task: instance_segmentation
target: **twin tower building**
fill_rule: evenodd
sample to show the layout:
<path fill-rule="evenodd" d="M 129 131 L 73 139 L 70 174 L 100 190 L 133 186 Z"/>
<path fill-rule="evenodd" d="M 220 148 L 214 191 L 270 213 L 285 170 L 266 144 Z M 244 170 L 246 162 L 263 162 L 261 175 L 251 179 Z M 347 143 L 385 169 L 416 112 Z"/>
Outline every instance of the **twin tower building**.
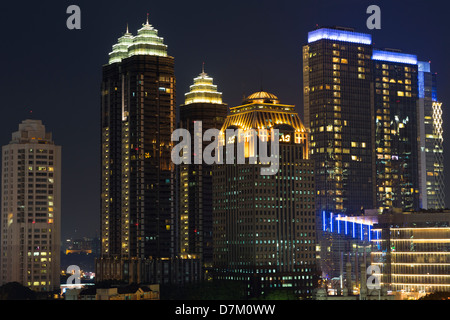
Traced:
<path fill-rule="evenodd" d="M 158 33 L 147 21 L 135 36 L 127 31 L 113 47 L 108 64 L 103 67 L 101 122 L 102 146 L 102 176 L 101 237 L 102 257 L 96 261 L 96 281 L 111 280 L 142 283 L 178 284 L 211 279 L 239 280 L 250 284 L 250 291 L 284 285 L 311 293 L 315 271 L 315 219 L 313 161 L 309 160 L 307 131 L 292 105 L 283 105 L 275 95 L 265 92 L 258 92 L 247 97 L 241 106 L 228 108 L 212 79 L 203 70 L 185 95 L 185 103 L 177 107 L 174 58 L 167 55 L 167 47 Z M 232 140 L 222 141 L 225 145 L 243 143 L 247 160 L 250 155 L 251 143 L 246 133 L 251 129 L 266 129 L 263 139 L 271 141 L 272 129 L 279 129 L 278 175 L 261 175 L 262 161 L 252 165 L 242 163 L 211 165 L 195 161 L 194 142 L 197 138 L 203 148 L 212 141 L 203 142 L 203 133 L 209 129 L 241 129 L 243 133 Z M 172 132 L 182 127 L 191 133 L 192 161 L 175 165 L 170 156 L 176 142 L 172 141 Z M 193 130 L 201 123 L 202 133 Z"/>
<path fill-rule="evenodd" d="M 308 44 L 303 47 L 303 71 L 304 125 L 292 105 L 282 104 L 276 96 L 267 92 L 258 92 L 246 97 L 240 106 L 228 108 L 210 77 L 203 71 L 185 95 L 185 103 L 177 108 L 174 62 L 157 31 L 147 21 L 136 35 L 126 32 L 113 47 L 108 64 L 103 67 L 101 123 L 102 155 L 101 258 L 97 260 L 97 281 L 114 279 L 128 282 L 183 283 L 210 279 L 239 280 L 248 283 L 250 293 L 260 293 L 273 288 L 290 288 L 301 295 L 310 297 L 320 274 L 320 237 L 315 231 L 323 211 L 359 216 L 366 209 L 378 209 L 380 214 L 392 208 L 415 210 L 422 208 L 443 208 L 442 105 L 437 99 L 435 74 L 430 72 L 430 63 L 417 61 L 417 56 L 390 49 L 380 50 L 373 48 L 371 36 L 343 28 L 320 28 L 308 34 Z M 202 122 L 202 134 L 209 129 L 242 129 L 242 136 L 221 141 L 227 145 L 243 141 L 247 159 L 252 147 L 246 131 L 259 130 L 258 140 L 274 141 L 273 129 L 279 130 L 277 175 L 261 175 L 262 160 L 253 165 L 233 163 L 210 165 L 197 163 L 174 165 L 170 156 L 174 145 L 170 135 L 178 128 L 187 129 L 193 138 L 202 140 L 194 130 L 197 122 Z"/>

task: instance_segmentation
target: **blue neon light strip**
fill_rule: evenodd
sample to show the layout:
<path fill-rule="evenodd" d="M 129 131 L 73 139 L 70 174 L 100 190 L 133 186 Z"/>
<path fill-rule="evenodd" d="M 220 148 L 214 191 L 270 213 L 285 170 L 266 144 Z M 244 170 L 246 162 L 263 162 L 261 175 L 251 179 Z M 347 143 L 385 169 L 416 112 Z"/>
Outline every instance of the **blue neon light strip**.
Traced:
<path fill-rule="evenodd" d="M 417 65 L 418 63 L 417 56 L 415 55 L 402 53 L 386 51 L 377 50 L 373 50 L 372 59 L 373 60 L 401 63 L 408 64 Z"/>
<path fill-rule="evenodd" d="M 323 231 L 326 231 L 326 222 L 325 211 L 323 211 L 323 218 L 322 216 L 323 220 Z"/>
<path fill-rule="evenodd" d="M 424 74 L 425 72 L 430 73 L 431 71 L 431 67 L 429 62 L 418 61 L 418 94 L 419 98 L 425 98 L 425 85 Z"/>
<path fill-rule="evenodd" d="M 437 100 L 438 102 L 437 95 L 437 89 L 434 85 L 432 88 L 432 101 L 436 102 Z"/>
<path fill-rule="evenodd" d="M 424 73 L 423 71 L 419 71 L 418 74 L 418 97 L 421 98 L 425 98 L 425 86 Z"/>
<path fill-rule="evenodd" d="M 362 221 L 352 221 L 345 219 L 341 220 L 341 218 L 346 218 L 346 216 L 342 216 L 339 214 L 329 213 L 323 210 L 322 215 L 322 219 L 323 231 L 332 233 L 343 234 L 340 232 L 345 232 L 345 235 L 363 241 L 369 241 L 369 242 L 373 239 L 379 239 L 380 235 L 378 230 L 373 230 L 373 226 L 369 223 Z M 349 229 L 348 223 L 352 223 L 350 231 Z M 342 222 L 344 225 L 340 226 Z M 337 227 L 334 225 L 337 224 Z"/>
<path fill-rule="evenodd" d="M 369 34 L 358 33 L 349 31 L 339 30 L 334 29 L 322 28 L 308 33 L 308 43 L 310 43 L 324 39 L 329 40 L 340 41 L 354 43 L 364 44 L 368 45 L 372 44 L 372 36 Z"/>
<path fill-rule="evenodd" d="M 363 228 L 363 224 L 360 225 L 361 227 L 360 239 L 363 240 L 364 235 Z"/>
<path fill-rule="evenodd" d="M 340 219 L 339 221 L 340 215 L 338 215 L 337 225 L 338 229 L 338 231 L 339 235 L 341 231 L 340 230 Z"/>

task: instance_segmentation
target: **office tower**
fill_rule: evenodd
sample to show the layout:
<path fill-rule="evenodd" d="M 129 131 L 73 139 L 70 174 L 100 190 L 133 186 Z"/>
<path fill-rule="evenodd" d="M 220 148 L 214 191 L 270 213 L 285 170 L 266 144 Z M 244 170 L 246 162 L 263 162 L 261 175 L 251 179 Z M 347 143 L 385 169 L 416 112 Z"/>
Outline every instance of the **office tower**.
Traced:
<path fill-rule="evenodd" d="M 308 33 L 308 44 L 303 47 L 304 108 L 305 118 L 305 125 L 310 131 L 310 149 L 311 159 L 315 161 L 316 200 L 318 213 L 324 211 L 351 215 L 360 213 L 362 209 L 373 208 L 375 204 L 375 183 L 373 149 L 373 112 L 372 101 L 373 96 L 372 73 L 372 40 L 370 35 L 358 33 L 346 28 L 322 28 Z"/>
<path fill-rule="evenodd" d="M 444 181 L 443 132 L 442 103 L 437 100 L 437 75 L 431 72 L 431 62 L 418 61 L 418 85 L 419 89 L 418 112 L 419 146 L 419 165 L 420 203 L 420 207 L 424 209 L 440 209 L 445 207 Z"/>
<path fill-rule="evenodd" d="M 303 76 L 305 125 L 310 132 L 310 157 L 315 163 L 315 185 L 318 249 L 318 260 L 323 277 L 331 279 L 340 276 L 341 255 L 349 253 L 344 241 L 339 241 L 339 237 L 323 229 L 323 215 L 332 213 L 348 216 L 360 214 L 362 210 L 374 208 L 376 192 L 374 145 L 374 92 L 372 76 L 372 39 L 370 34 L 355 33 L 352 29 L 337 27 L 333 28 L 321 28 L 308 33 L 308 44 L 303 47 Z"/>
<path fill-rule="evenodd" d="M 311 296 L 313 287 L 316 283 L 315 230 L 314 168 L 308 154 L 308 134 L 293 106 L 281 104 L 275 95 L 265 92 L 257 92 L 247 97 L 240 106 L 232 107 L 223 127 L 221 140 L 228 147 L 244 144 L 245 164 L 234 159 L 215 166 L 213 174 L 214 277 L 218 279 L 240 281 L 249 285 L 249 295 L 258 295 L 274 289 L 290 289 L 305 297 Z M 279 168 L 271 175 L 261 172 L 262 167 L 267 167 L 267 162 L 261 157 L 264 146 L 258 145 L 256 165 L 249 160 L 255 156 L 254 141 L 250 137 L 252 128 L 257 132 L 257 141 L 267 141 L 267 148 L 271 150 L 275 136 L 272 129 L 279 129 L 279 156 L 275 160 Z M 236 138 L 227 134 L 227 130 L 241 129 Z"/>
<path fill-rule="evenodd" d="M 25 120 L 19 126 L 19 130 L 13 133 L 11 143 L 2 147 L 2 175 L 1 236 L 0 283 L 17 282 L 36 291 L 50 291 L 59 289 L 60 283 L 60 235 L 61 213 L 61 147 L 56 145 L 52 139 L 52 135 L 39 120 Z"/>
<path fill-rule="evenodd" d="M 101 121 L 102 164 L 101 169 L 101 238 L 102 244 L 101 257 L 97 262 L 97 278 L 101 280 L 116 279 L 131 282 L 156 281 L 170 282 L 173 277 L 171 262 L 175 256 L 175 172 L 171 157 L 172 142 L 171 136 L 176 124 L 174 58 L 167 55 L 167 48 L 157 30 L 150 25 L 148 21 L 140 28 L 135 36 L 127 31 L 118 41 L 109 56 L 109 63 L 103 66 Z M 157 271 L 163 263 L 166 270 L 156 276 Z"/>
<path fill-rule="evenodd" d="M 390 49 L 388 50 L 373 50 L 373 73 L 375 88 L 375 98 L 374 102 L 376 126 L 375 130 L 377 203 L 376 207 L 380 209 L 399 208 L 406 210 L 415 210 L 419 208 L 418 144 L 418 118 L 417 111 L 418 89 L 418 69 L 417 56 Z"/>
<path fill-rule="evenodd" d="M 182 164 L 177 167 L 179 204 L 179 250 L 181 255 L 197 255 L 201 260 L 205 272 L 209 272 L 212 266 L 213 255 L 212 238 L 213 227 L 212 222 L 212 166 L 204 163 L 202 158 L 195 162 L 196 153 L 192 152 L 190 164 Z M 185 94 L 185 103 L 179 107 L 179 128 L 187 129 L 191 135 L 191 150 L 195 150 L 194 139 L 197 139 L 202 151 L 210 142 L 204 142 L 202 137 L 206 130 L 213 129 L 221 129 L 227 115 L 228 110 L 227 105 L 222 102 L 222 93 L 217 91 L 217 86 L 213 84 L 213 78 L 208 76 L 203 67 L 202 73 L 194 79 L 194 84 L 190 86 L 190 91 Z M 199 132 L 194 132 L 197 127 Z"/>

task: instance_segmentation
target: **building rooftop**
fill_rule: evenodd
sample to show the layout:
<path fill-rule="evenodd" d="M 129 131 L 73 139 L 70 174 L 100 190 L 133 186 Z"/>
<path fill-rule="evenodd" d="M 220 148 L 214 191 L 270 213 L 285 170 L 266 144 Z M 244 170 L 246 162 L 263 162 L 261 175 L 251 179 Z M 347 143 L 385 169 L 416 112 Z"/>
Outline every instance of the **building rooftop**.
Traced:
<path fill-rule="evenodd" d="M 263 91 L 253 93 L 246 98 L 244 99 L 243 104 L 258 103 L 268 103 L 279 104 L 279 100 L 277 96 L 271 93 Z"/>
<path fill-rule="evenodd" d="M 109 55 L 109 64 L 120 62 L 124 59 L 136 55 L 150 55 L 167 57 L 167 46 L 163 42 L 163 38 L 158 36 L 158 30 L 154 28 L 149 23 L 147 14 L 147 20 L 138 31 L 136 36 L 134 36 L 129 32 L 128 25 L 124 35 L 118 39 L 118 42 L 112 47 L 112 51 Z"/>

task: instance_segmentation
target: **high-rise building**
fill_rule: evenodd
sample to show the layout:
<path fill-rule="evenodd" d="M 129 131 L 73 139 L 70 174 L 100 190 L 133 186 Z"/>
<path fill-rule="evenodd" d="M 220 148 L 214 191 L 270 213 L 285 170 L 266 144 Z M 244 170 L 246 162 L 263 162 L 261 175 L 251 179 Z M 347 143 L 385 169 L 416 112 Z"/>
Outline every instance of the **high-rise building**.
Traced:
<path fill-rule="evenodd" d="M 339 277 L 341 273 L 339 268 L 341 252 L 345 246 L 337 245 L 341 242 L 333 241 L 335 234 L 323 231 L 323 213 L 350 216 L 360 214 L 365 209 L 373 209 L 376 204 L 376 174 L 374 153 L 375 147 L 374 130 L 374 87 L 372 77 L 372 35 L 356 32 L 352 29 L 337 27 L 335 28 L 321 28 L 308 33 L 308 44 L 303 47 L 303 76 L 305 125 L 310 132 L 310 157 L 315 163 L 315 187 L 318 240 L 318 259 L 323 276 L 329 278 Z"/>
<path fill-rule="evenodd" d="M 1 234 L 0 283 L 17 282 L 36 291 L 50 291 L 59 289 L 60 283 L 60 236 L 61 214 L 61 147 L 56 145 L 52 139 L 52 134 L 48 132 L 40 120 L 25 120 L 19 126 L 19 130 L 13 133 L 11 143 L 2 147 L 2 167 Z"/>
<path fill-rule="evenodd" d="M 167 48 L 157 30 L 150 25 L 148 21 L 140 28 L 135 36 L 127 31 L 114 46 L 109 56 L 109 62 L 103 68 L 101 118 L 101 243 L 101 258 L 96 262 L 98 280 L 116 279 L 132 282 L 154 281 L 171 282 L 177 272 L 171 262 L 176 257 L 175 246 L 175 169 L 171 159 L 172 143 L 171 136 L 176 126 L 176 120 L 174 58 L 167 54 Z"/>
<path fill-rule="evenodd" d="M 318 227 L 322 225 L 321 217 L 325 214 L 356 215 L 367 209 L 377 209 L 381 212 L 394 208 L 413 210 L 428 207 L 428 199 L 433 202 L 432 206 L 443 208 L 442 108 L 436 97 L 435 77 L 430 72 L 429 64 L 419 62 L 416 55 L 404 53 L 395 49 L 374 49 L 371 34 L 357 33 L 348 28 L 334 27 L 314 30 L 308 34 L 308 44 L 303 47 L 303 64 L 305 125 L 309 128 L 311 159 L 315 160 L 317 216 Z M 323 243 L 319 232 L 320 261 L 324 262 L 331 251 L 329 242 Z M 337 270 L 325 270 L 325 275 L 338 276 Z"/>
<path fill-rule="evenodd" d="M 275 95 L 265 92 L 257 92 L 247 97 L 241 106 L 232 107 L 222 129 L 222 139 L 228 150 L 229 144 L 235 147 L 240 143 L 244 144 L 245 163 L 229 158 L 226 163 L 216 165 L 213 174 L 214 277 L 218 279 L 240 281 L 249 284 L 249 294 L 256 295 L 275 289 L 289 289 L 300 295 L 307 297 L 312 295 L 312 290 L 316 282 L 315 229 L 314 166 L 308 155 L 308 134 L 293 106 L 281 104 Z M 257 132 L 257 141 L 267 141 L 267 148 L 271 151 L 276 137 L 272 129 L 279 129 L 279 147 L 277 159 L 278 171 L 271 175 L 267 175 L 260 170 L 268 165 L 261 156 L 263 147 L 259 147 L 255 163 L 250 161 L 255 151 L 251 137 L 251 130 Z M 237 137 L 226 135 L 226 131 L 240 129 Z"/>
<path fill-rule="evenodd" d="M 201 157 L 199 162 L 194 158 L 198 155 L 192 152 L 190 164 L 182 164 L 177 167 L 179 207 L 179 251 L 181 255 L 195 255 L 199 257 L 206 273 L 211 270 L 213 259 L 213 237 L 212 210 L 213 206 L 212 193 L 212 166 L 205 163 Z M 195 138 L 203 151 L 209 142 L 203 141 L 203 134 L 210 129 L 221 129 L 227 115 L 228 110 L 227 105 L 222 102 L 222 93 L 218 92 L 217 86 L 213 84 L 213 78 L 208 76 L 203 67 L 202 73 L 194 79 L 194 84 L 190 87 L 190 91 L 185 94 L 185 103 L 179 107 L 179 128 L 187 129 L 191 136 L 191 150 L 195 150 Z"/>
<path fill-rule="evenodd" d="M 310 131 L 310 154 L 315 163 L 316 202 L 318 211 L 337 212 L 348 215 L 360 213 L 362 209 L 375 207 L 375 184 L 373 148 L 373 121 L 374 117 L 372 104 L 373 92 L 371 59 L 372 55 L 372 40 L 370 35 L 358 33 L 346 28 L 322 28 L 308 33 L 308 44 L 303 47 L 304 105 L 305 125 Z"/>
<path fill-rule="evenodd" d="M 175 127 L 175 89 L 174 58 L 167 55 L 167 47 L 147 20 L 135 37 L 127 31 L 113 47 L 108 64 L 103 67 L 102 95 L 102 217 L 102 256 L 114 256 L 126 258 L 143 257 L 167 258 L 173 256 L 174 180 L 174 172 L 171 163 L 171 134 Z"/>
<path fill-rule="evenodd" d="M 444 167 L 443 144 L 443 112 L 442 103 L 438 101 L 437 92 L 437 75 L 431 72 L 431 62 L 418 61 L 418 85 L 419 89 L 418 110 L 419 146 L 419 174 L 420 196 L 420 207 L 424 209 L 441 209 L 445 207 L 444 184 Z"/>
<path fill-rule="evenodd" d="M 375 98 L 374 102 L 375 114 L 376 179 L 377 201 L 376 208 L 380 209 L 399 208 L 406 210 L 414 210 L 419 208 L 418 142 L 418 116 L 417 112 L 418 90 L 418 75 L 417 56 L 391 49 L 389 50 L 373 50 L 373 76 L 375 88 Z"/>

